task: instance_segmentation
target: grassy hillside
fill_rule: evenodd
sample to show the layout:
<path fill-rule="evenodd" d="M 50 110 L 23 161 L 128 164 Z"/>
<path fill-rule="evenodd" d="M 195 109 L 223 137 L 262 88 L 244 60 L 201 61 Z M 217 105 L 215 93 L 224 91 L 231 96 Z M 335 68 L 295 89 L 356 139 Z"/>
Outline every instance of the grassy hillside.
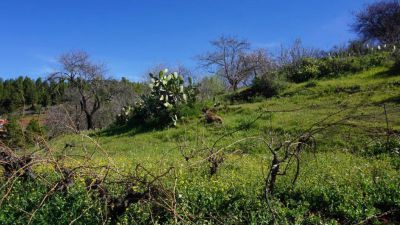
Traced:
<path fill-rule="evenodd" d="M 106 165 L 111 161 L 120 171 L 133 171 L 138 164 L 142 165 L 154 174 L 160 174 L 173 167 L 175 176 L 166 176 L 163 180 L 166 186 L 177 190 L 178 198 L 177 209 L 182 216 L 181 223 L 216 224 L 262 224 L 272 220 L 272 214 L 262 197 L 266 174 L 271 164 L 271 154 L 262 139 L 271 142 L 289 140 L 311 128 L 322 127 L 313 137 L 317 148 L 304 150 L 300 158 L 300 174 L 294 186 L 291 184 L 296 166 L 290 166 L 287 175 L 277 177 L 276 193 L 269 203 L 275 215 L 278 224 L 296 223 L 313 224 L 351 224 L 366 220 L 365 223 L 395 221 L 400 218 L 394 216 L 400 208 L 400 155 L 393 151 L 400 146 L 396 135 L 391 136 L 392 152 L 382 150 L 387 137 L 388 127 L 385 120 L 387 115 L 390 133 L 399 135 L 400 129 L 400 76 L 389 75 L 386 68 L 376 68 L 363 72 L 334 79 L 313 81 L 299 84 L 291 84 L 280 96 L 254 103 L 219 106 L 218 113 L 224 120 L 223 124 L 206 125 L 200 117 L 188 117 L 177 126 L 162 130 L 116 129 L 78 135 L 68 135 L 59 137 L 51 142 L 52 149 L 63 149 L 70 154 L 79 154 L 85 151 L 93 153 L 93 159 L 90 163 L 94 165 Z M 125 215 L 120 218 L 120 223 L 147 223 L 151 220 L 144 206 L 131 206 Z M 209 149 L 213 147 L 219 157 L 224 158 L 215 175 L 210 177 Z M 70 165 L 78 165 L 88 160 L 69 160 Z M 173 223 L 172 217 L 163 218 L 165 223 Z M 72 144 L 74 148 L 63 148 L 67 144 Z"/>
<path fill-rule="evenodd" d="M 177 128 L 173 127 L 163 130 L 144 131 L 134 129 L 109 130 L 90 134 L 116 161 L 120 160 L 126 164 L 133 163 L 138 159 L 142 162 L 158 164 L 159 159 L 174 163 L 178 160 L 183 160 L 177 148 L 181 144 L 193 147 L 201 147 L 203 143 L 211 143 L 222 135 L 247 124 L 264 113 L 264 115 L 248 128 L 224 138 L 222 146 L 240 138 L 264 135 L 266 130 L 273 130 L 293 134 L 305 130 L 313 124 L 336 112 L 344 111 L 330 119 L 332 121 L 351 112 L 371 115 L 371 118 L 354 122 L 382 132 L 386 129 L 385 118 L 382 105 L 386 104 L 390 118 L 390 127 L 396 131 L 400 130 L 400 116 L 398 112 L 400 100 L 400 76 L 388 76 L 386 68 L 377 68 L 366 72 L 330 80 L 314 81 L 301 84 L 291 84 L 281 96 L 255 103 L 240 104 L 221 107 L 218 112 L 224 119 L 223 125 L 205 125 L 201 119 L 202 115 L 199 111 L 199 117 L 186 119 Z M 347 152 L 351 151 L 350 146 L 341 141 L 339 137 L 334 138 L 330 135 L 329 140 L 321 138 L 318 151 L 330 151 L 337 150 Z M 82 136 L 68 135 L 53 141 L 54 146 L 62 147 L 67 143 L 74 143 L 78 145 L 82 141 Z M 242 147 L 239 143 L 239 146 L 232 146 L 231 150 L 240 150 L 245 153 L 264 154 L 263 146 L 248 147 L 245 143 Z M 342 132 L 331 131 L 340 136 Z M 276 111 L 271 114 L 265 111 Z"/>

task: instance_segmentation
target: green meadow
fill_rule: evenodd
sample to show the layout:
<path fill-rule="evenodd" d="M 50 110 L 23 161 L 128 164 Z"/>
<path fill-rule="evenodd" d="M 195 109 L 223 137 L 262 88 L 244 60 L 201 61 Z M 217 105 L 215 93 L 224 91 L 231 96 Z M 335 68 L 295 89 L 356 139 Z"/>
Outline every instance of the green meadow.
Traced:
<path fill-rule="evenodd" d="M 395 224 L 399 216 L 375 216 L 400 209 L 400 160 L 398 151 L 400 143 L 396 136 L 387 138 L 385 134 L 388 128 L 394 133 L 400 132 L 400 77 L 390 74 L 387 68 L 379 67 L 360 73 L 297 84 L 291 84 L 278 96 L 268 99 L 255 99 L 253 103 L 236 103 L 232 105 L 220 105 L 217 112 L 223 119 L 223 124 L 205 124 L 201 114 L 186 117 L 178 126 L 164 129 L 117 128 L 60 136 L 49 143 L 56 154 L 89 154 L 92 158 L 83 160 L 78 158 L 68 160 L 66 164 L 75 165 L 111 166 L 127 173 L 134 171 L 140 165 L 153 174 L 161 174 L 171 168 L 169 173 L 161 179 L 166 186 L 175 189 L 177 194 L 176 210 L 181 213 L 180 223 L 211 224 L 262 224 L 272 220 L 274 215 L 278 224 L 351 224 L 365 221 L 369 224 L 385 221 Z M 277 177 L 275 195 L 268 200 L 272 213 L 262 196 L 266 175 L 271 166 L 271 154 L 265 142 L 276 143 L 292 138 L 314 127 L 324 127 L 313 136 L 315 147 L 306 149 L 300 154 L 300 171 L 296 184 L 291 184 L 296 169 L 294 164 L 290 164 L 286 174 Z M 158 221 L 162 223 L 175 223 L 171 215 L 161 218 L 151 218 L 146 202 L 130 206 L 127 213 L 119 219 L 119 223 L 147 223 Z M 210 148 L 223 158 L 215 175 L 209 176 L 210 164 L 208 158 Z M 385 144 L 390 144 L 396 152 L 383 151 Z M 87 222 L 96 221 L 96 215 L 87 215 Z M 75 147 L 64 148 L 67 142 Z M 43 213 L 47 214 L 44 206 Z"/>

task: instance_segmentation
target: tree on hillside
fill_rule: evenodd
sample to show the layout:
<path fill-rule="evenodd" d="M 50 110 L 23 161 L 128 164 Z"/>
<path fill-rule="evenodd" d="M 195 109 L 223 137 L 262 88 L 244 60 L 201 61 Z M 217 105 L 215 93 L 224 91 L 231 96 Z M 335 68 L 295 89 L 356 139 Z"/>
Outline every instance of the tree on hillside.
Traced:
<path fill-rule="evenodd" d="M 305 47 L 300 39 L 296 39 L 292 45 L 288 47 L 281 46 L 280 56 L 278 58 L 278 64 L 280 67 L 280 71 L 290 80 L 296 82 L 302 82 L 309 79 L 314 76 L 317 71 L 315 63 L 316 59 L 317 59 L 323 56 L 323 54 L 320 50 L 313 48 Z M 310 71 L 304 71 L 305 68 Z"/>
<path fill-rule="evenodd" d="M 199 83 L 199 96 L 201 100 L 206 100 L 211 99 L 217 95 L 220 94 L 224 92 L 224 87 L 223 82 L 220 77 L 216 76 L 207 76 L 203 78 L 202 78 Z"/>
<path fill-rule="evenodd" d="M 220 36 L 222 37 L 210 42 L 214 48 L 214 52 L 209 52 L 199 57 L 200 63 L 203 67 L 210 69 L 225 80 L 234 91 L 236 91 L 239 85 L 253 74 L 256 68 L 259 66 L 258 61 L 254 61 L 254 59 L 259 59 L 252 56 L 255 56 L 250 53 L 250 43 L 245 40 L 240 40 L 236 38 L 230 37 Z"/>
<path fill-rule="evenodd" d="M 3 84 L 3 92 L 1 102 L 0 113 L 3 113 L 12 111 L 15 107 L 15 103 L 13 102 L 12 101 L 11 96 L 12 96 L 11 92 L 12 93 L 14 89 L 13 87 L 13 83 L 9 80 L 5 80 Z"/>
<path fill-rule="evenodd" d="M 355 32 L 359 34 L 361 38 L 365 41 L 378 41 L 384 44 L 396 44 L 400 42 L 400 0 L 382 0 L 368 5 L 363 9 L 359 12 L 355 14 L 355 21 L 352 26 L 352 28 Z"/>
<path fill-rule="evenodd" d="M 25 77 L 23 83 L 24 90 L 23 88 L 24 96 L 24 98 L 27 105 L 31 105 L 33 109 L 35 107 L 33 106 L 37 103 L 38 99 L 38 93 L 35 84 L 32 79 L 28 78 L 30 77 Z"/>
<path fill-rule="evenodd" d="M 14 91 L 10 92 L 10 96 L 14 105 L 18 106 L 22 106 L 21 109 L 22 115 L 24 115 L 25 111 L 25 102 L 26 104 L 24 93 L 24 88 L 23 81 L 24 81 L 23 77 L 18 77 L 13 84 L 13 90 Z"/>
<path fill-rule="evenodd" d="M 43 82 L 41 78 L 38 78 L 35 82 L 36 90 L 38 97 L 38 104 L 39 104 L 43 107 L 47 107 L 51 102 L 49 92 L 49 87 L 48 82 Z"/>
<path fill-rule="evenodd" d="M 292 64 L 290 65 L 296 64 L 300 64 L 301 61 L 305 58 L 319 58 L 321 55 L 321 51 L 318 50 L 318 49 L 306 47 L 303 44 L 301 39 L 296 39 L 291 46 L 287 47 L 283 46 L 281 46 L 280 56 L 278 58 L 278 63 L 282 66 Z"/>
<path fill-rule="evenodd" d="M 37 119 L 31 119 L 29 123 L 26 128 L 25 132 L 25 136 L 27 143 L 34 144 L 37 142 L 38 138 L 39 137 L 43 137 L 43 136 L 45 133 L 43 127 L 42 127 Z"/>
<path fill-rule="evenodd" d="M 269 55 L 265 49 L 257 49 L 249 53 L 247 57 L 247 61 L 249 62 L 252 67 L 253 71 L 252 72 L 251 71 L 249 77 L 244 81 L 245 85 L 247 81 L 252 83 L 254 79 L 267 74 L 277 69 L 277 64 L 275 60 Z"/>
<path fill-rule="evenodd" d="M 23 129 L 17 119 L 17 118 L 13 117 L 13 116 L 8 118 L 8 122 L 5 126 L 5 131 L 6 129 L 7 133 L 4 140 L 7 145 L 11 147 L 18 148 L 22 148 L 25 144 L 25 139 Z"/>
<path fill-rule="evenodd" d="M 59 61 L 62 66 L 63 71 L 50 75 L 51 80 L 57 79 L 68 82 L 69 91 L 75 92 L 77 99 L 76 99 L 79 103 L 79 110 L 85 115 L 86 121 L 87 129 L 94 129 L 94 116 L 106 101 L 109 101 L 111 97 L 107 89 L 107 83 L 104 77 L 105 71 L 104 65 L 100 64 L 96 64 L 91 61 L 88 54 L 84 52 L 73 52 L 64 54 L 60 57 Z"/>

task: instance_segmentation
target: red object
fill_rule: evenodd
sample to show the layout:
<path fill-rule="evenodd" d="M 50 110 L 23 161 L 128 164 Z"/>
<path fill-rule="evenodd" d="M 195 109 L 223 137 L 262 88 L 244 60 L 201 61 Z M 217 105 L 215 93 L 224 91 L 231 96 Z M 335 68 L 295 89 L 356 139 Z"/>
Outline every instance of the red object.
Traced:
<path fill-rule="evenodd" d="M 5 119 L 0 119 L 0 126 L 2 126 L 6 124 L 7 124 L 8 121 Z"/>

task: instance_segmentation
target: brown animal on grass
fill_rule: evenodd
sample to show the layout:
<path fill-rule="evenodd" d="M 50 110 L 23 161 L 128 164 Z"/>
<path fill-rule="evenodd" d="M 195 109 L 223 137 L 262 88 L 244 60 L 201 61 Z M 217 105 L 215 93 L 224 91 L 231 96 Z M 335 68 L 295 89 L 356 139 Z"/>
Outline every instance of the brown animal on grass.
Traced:
<path fill-rule="evenodd" d="M 216 122 L 217 123 L 221 123 L 221 125 L 223 121 L 221 117 L 215 114 L 215 112 L 214 112 L 210 109 L 204 108 L 203 111 L 206 124 L 207 123 L 212 123 Z"/>

